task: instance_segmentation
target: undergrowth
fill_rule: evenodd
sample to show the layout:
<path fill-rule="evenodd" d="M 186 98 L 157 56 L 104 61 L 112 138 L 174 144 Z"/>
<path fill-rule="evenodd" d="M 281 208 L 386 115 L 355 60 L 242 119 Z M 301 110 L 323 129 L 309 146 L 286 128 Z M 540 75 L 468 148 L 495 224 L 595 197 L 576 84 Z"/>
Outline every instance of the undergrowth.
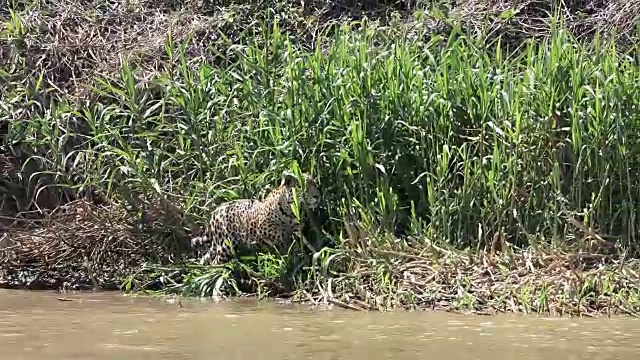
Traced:
<path fill-rule="evenodd" d="M 640 308 L 637 259 L 640 229 L 640 73 L 636 48 L 623 51 L 614 42 L 597 37 L 589 43 L 579 42 L 561 25 L 553 24 L 551 36 L 506 51 L 499 41 L 490 45 L 455 28 L 444 37 L 425 27 L 396 25 L 383 28 L 363 19 L 355 29 L 346 24 L 318 38 L 310 49 L 292 40 L 276 21 L 265 22 L 256 35 L 228 46 L 224 55 L 213 62 L 190 62 L 188 37 L 179 43 L 168 37 L 163 43 L 167 66 L 145 78 L 136 63 L 124 61 L 116 73 L 92 77 L 87 97 L 45 97 L 42 77 L 12 84 L 0 103 L 0 117 L 5 125 L 2 211 L 18 213 L 25 201 L 49 196 L 55 204 L 87 195 L 106 206 L 125 209 L 130 215 L 126 244 L 131 249 L 143 237 L 147 256 L 122 277 L 125 291 L 177 292 L 186 295 L 216 295 L 249 292 L 315 302 L 329 302 L 350 308 L 443 307 L 451 309 L 583 313 L 616 309 L 636 315 Z M 287 168 L 310 172 L 323 190 L 322 210 L 309 214 L 303 240 L 292 245 L 287 254 L 264 254 L 213 268 L 200 266 L 176 248 L 197 233 L 216 204 L 238 198 L 263 197 Z M 8 225 L 4 241 L 15 247 L 35 241 L 28 214 Z M 87 276 L 98 282 L 99 251 L 88 241 L 60 245 L 81 247 Z M 109 226 L 96 229 L 96 241 L 115 238 Z M 24 258 L 7 257 L 4 264 L 25 265 Z M 32 251 L 22 251 L 23 257 L 47 263 Z M 74 236 L 61 226 L 52 238 Z"/>

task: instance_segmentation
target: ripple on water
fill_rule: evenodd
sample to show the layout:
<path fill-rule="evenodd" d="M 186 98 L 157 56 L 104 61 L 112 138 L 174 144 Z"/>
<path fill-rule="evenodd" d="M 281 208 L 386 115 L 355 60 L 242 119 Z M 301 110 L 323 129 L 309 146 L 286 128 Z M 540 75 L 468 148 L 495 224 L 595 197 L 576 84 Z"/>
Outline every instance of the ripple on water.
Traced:
<path fill-rule="evenodd" d="M 524 360 L 543 360 L 552 356 L 558 360 L 597 358 L 602 359 L 635 360 L 639 351 L 637 319 L 558 319 L 527 316 L 507 316 L 484 317 L 451 315 L 444 313 L 391 313 L 383 314 L 334 311 L 320 312 L 301 311 L 293 305 L 289 307 L 268 305 L 258 306 L 251 302 L 237 303 L 226 302 L 218 303 L 184 300 L 182 308 L 148 298 L 128 299 L 104 296 L 101 301 L 59 302 L 52 296 L 18 293 L 10 299 L 0 297 L 5 310 L 0 313 L 0 346 L 2 358 L 27 360 L 81 358 L 91 360 L 102 360 L 118 358 L 140 360 L 148 358 L 204 360 L 215 359 L 275 359 L 360 360 L 381 359 L 408 360 L 430 358 L 471 358 L 483 360 L 495 360 L 499 358 L 520 358 Z"/>

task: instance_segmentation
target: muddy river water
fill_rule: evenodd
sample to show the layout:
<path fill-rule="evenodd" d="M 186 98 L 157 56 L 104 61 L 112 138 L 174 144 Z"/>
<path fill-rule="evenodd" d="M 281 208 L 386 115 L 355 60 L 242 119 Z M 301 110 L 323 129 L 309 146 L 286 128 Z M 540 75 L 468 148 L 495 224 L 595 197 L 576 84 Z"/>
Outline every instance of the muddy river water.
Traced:
<path fill-rule="evenodd" d="M 259 304 L 254 300 L 228 301 L 217 303 L 195 299 L 181 299 L 180 303 L 159 298 L 139 297 L 126 297 L 117 293 L 69 294 L 0 290 L 0 360 L 82 359 L 94 360 L 111 359 L 187 359 L 192 360 L 211 359 L 347 359 L 352 360 L 403 359 L 597 359 L 640 360 L 640 320 L 628 317 L 564 319 L 506 315 L 492 316 L 459 315 L 441 312 L 355 312 L 335 308 L 330 310 L 263 302 Z M 60 301 L 61 296 L 72 301 Z"/>

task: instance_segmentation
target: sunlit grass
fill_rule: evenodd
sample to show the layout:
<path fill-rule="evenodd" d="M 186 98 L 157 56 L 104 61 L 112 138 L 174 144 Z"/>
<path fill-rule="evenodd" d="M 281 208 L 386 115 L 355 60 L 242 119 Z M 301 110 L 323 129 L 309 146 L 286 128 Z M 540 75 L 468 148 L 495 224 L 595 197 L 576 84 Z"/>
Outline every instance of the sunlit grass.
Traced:
<path fill-rule="evenodd" d="M 42 160 L 64 182 L 97 186 L 115 197 L 154 192 L 163 197 L 182 196 L 177 201 L 195 215 L 221 201 L 264 194 L 264 186 L 277 183 L 279 174 L 296 164 L 319 179 L 331 216 L 358 203 L 383 231 L 427 237 L 465 246 L 489 243 L 497 233 L 506 235 L 512 244 L 525 245 L 537 239 L 573 238 L 574 229 L 565 226 L 564 214 L 579 217 L 587 226 L 622 238 L 627 244 L 637 231 L 637 200 L 640 196 L 638 146 L 640 88 L 638 64 L 617 52 L 612 45 L 598 43 L 589 48 L 576 46 L 562 30 L 542 46 L 527 45 L 513 56 L 497 50 L 489 54 L 464 37 L 434 38 L 426 42 L 376 34 L 374 29 L 339 35 L 329 50 L 306 53 L 293 47 L 274 27 L 266 48 L 243 45 L 232 50 L 235 61 L 224 67 L 199 66 L 195 71 L 185 65 L 147 83 L 137 79 L 131 66 L 123 66 L 119 79 L 99 79 L 94 90 L 100 100 L 79 105 L 51 104 L 50 108 L 12 125 L 11 137 L 40 151 Z M 325 229 L 333 235 L 343 224 L 336 218 Z"/>
<path fill-rule="evenodd" d="M 101 78 L 94 83 L 93 98 L 82 103 L 53 103 L 11 124 L 9 138 L 34 154 L 57 184 L 74 186 L 78 191 L 91 187 L 102 190 L 108 198 L 134 205 L 144 193 L 185 211 L 191 220 L 203 223 L 213 207 L 223 201 L 265 195 L 285 169 L 299 168 L 314 175 L 322 188 L 327 219 L 307 235 L 321 251 L 299 261 L 295 275 L 277 258 L 261 258 L 257 265 L 259 281 L 282 281 L 288 274 L 294 288 L 305 287 L 310 278 L 329 278 L 332 270 L 356 271 L 348 258 L 358 250 L 403 251 L 409 244 L 414 250 L 442 243 L 453 248 L 487 249 L 499 239 L 519 248 L 537 244 L 572 245 L 588 235 L 566 221 L 569 216 L 594 232 L 627 248 L 638 245 L 640 184 L 640 67 L 635 58 L 619 53 L 613 44 L 602 41 L 580 46 L 560 29 L 542 44 L 527 43 L 512 53 L 505 53 L 499 46 L 489 49 L 455 31 L 448 39 L 419 33 L 397 34 L 366 25 L 358 32 L 343 28 L 328 48 L 317 47 L 311 53 L 298 48 L 274 26 L 264 28 L 265 47 L 248 42 L 230 47 L 227 60 L 218 65 L 190 65 L 181 48 L 167 42 L 166 52 L 180 64 L 155 79 L 141 80 L 132 65 L 123 65 L 118 78 Z M 392 299 L 399 285 L 393 262 L 371 255 L 369 275 L 383 298 Z M 194 269 L 178 286 L 187 293 L 205 295 L 219 288 L 224 275 Z M 516 296 L 527 310 L 550 307 L 548 289 L 523 288 Z M 345 221 L 357 224 L 369 237 L 346 239 Z M 7 113 L 23 105 L 14 100 L 28 96 L 28 92 L 16 90 L 8 96 Z M 477 300 L 466 295 L 457 300 L 462 308 L 475 308 Z"/>

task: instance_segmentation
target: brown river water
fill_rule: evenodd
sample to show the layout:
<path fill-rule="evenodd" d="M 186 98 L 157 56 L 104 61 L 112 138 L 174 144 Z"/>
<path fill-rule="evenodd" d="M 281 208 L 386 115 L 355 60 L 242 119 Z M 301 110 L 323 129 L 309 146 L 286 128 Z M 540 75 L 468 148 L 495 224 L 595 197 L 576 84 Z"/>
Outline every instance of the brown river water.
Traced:
<path fill-rule="evenodd" d="M 330 310 L 252 300 L 214 302 L 195 299 L 182 299 L 178 302 L 169 298 L 129 297 L 114 293 L 61 294 L 52 292 L 35 292 L 0 290 L 0 360 L 82 359 L 94 360 L 111 359 L 208 359 L 332 359 L 364 360 L 385 359 L 531 359 L 640 359 L 640 320 L 628 317 L 566 319 L 508 315 L 489 316 L 461 315 L 442 312 L 357 312 L 335 308 Z M 65 298 L 73 301 L 61 301 L 57 298 Z"/>

